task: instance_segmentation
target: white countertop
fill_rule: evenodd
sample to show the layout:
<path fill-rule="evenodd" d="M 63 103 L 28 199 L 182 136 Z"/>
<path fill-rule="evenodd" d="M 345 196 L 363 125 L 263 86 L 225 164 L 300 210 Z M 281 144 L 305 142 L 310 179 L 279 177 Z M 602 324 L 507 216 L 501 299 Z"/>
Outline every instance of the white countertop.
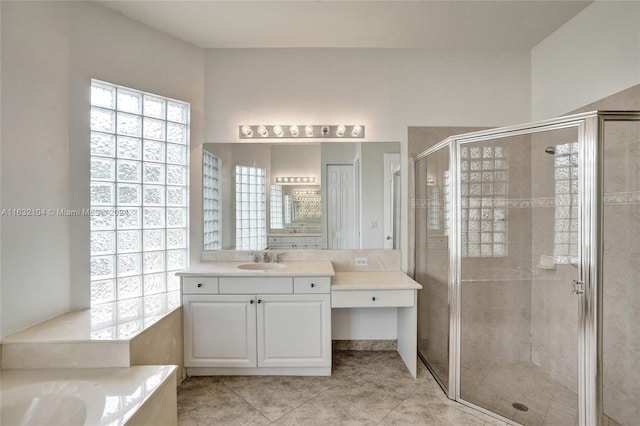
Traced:
<path fill-rule="evenodd" d="M 420 289 L 423 287 L 404 273 L 399 271 L 384 271 L 366 272 L 336 272 L 332 280 L 332 291 L 349 290 L 371 290 L 369 289 L 382 290 Z"/>
<path fill-rule="evenodd" d="M 187 270 L 177 272 L 176 275 L 186 277 L 219 276 L 233 276 L 244 277 L 267 276 L 334 276 L 335 273 L 331 261 L 285 261 L 279 264 L 284 266 L 280 269 L 268 270 L 245 270 L 237 268 L 239 265 L 250 264 L 250 262 L 210 262 L 198 264 L 191 267 Z M 261 265 L 258 262 L 254 265 Z"/>
<path fill-rule="evenodd" d="M 35 412 L 29 412 L 30 416 L 61 414 L 65 405 L 55 405 L 56 397 L 69 408 L 69 402 L 82 401 L 86 416 L 82 424 L 93 425 L 124 425 L 177 368 L 174 366 L 135 366 L 127 368 L 96 368 L 12 370 L 0 370 L 0 398 L 3 413 L 2 417 L 9 425 L 20 421 L 26 407 Z M 27 405 L 36 398 L 40 400 L 40 404 Z M 53 396 L 52 400 L 47 400 L 47 396 Z M 49 413 L 41 413 L 45 409 Z"/>
<path fill-rule="evenodd" d="M 155 323 L 181 306 L 181 301 L 179 291 L 149 296 L 122 300 L 118 302 L 101 304 L 88 309 L 69 312 L 1 339 L 3 344 L 16 343 L 40 343 L 106 341 L 128 341 Z"/>

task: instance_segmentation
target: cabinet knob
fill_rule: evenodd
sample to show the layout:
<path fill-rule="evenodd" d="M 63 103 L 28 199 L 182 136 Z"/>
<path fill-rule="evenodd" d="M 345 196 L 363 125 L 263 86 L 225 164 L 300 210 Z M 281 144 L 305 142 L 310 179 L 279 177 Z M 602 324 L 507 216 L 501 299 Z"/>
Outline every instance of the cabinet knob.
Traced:
<path fill-rule="evenodd" d="M 258 299 L 258 303 L 262 303 L 262 300 L 260 299 Z"/>
<path fill-rule="evenodd" d="M 316 285 L 315 283 L 311 283 L 310 285 L 313 289 Z"/>
<path fill-rule="evenodd" d="M 254 299 L 250 300 L 250 304 L 254 304 L 254 300 L 252 300 Z"/>
<path fill-rule="evenodd" d="M 198 283 L 197 286 L 198 288 L 202 287 L 203 283 Z"/>
<path fill-rule="evenodd" d="M 375 301 L 376 299 L 376 297 L 372 297 L 372 301 Z"/>

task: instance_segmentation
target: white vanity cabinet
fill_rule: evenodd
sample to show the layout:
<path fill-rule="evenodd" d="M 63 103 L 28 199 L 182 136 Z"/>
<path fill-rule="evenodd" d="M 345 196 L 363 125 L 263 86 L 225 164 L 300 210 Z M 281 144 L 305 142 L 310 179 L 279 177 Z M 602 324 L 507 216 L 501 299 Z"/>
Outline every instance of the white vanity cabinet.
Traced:
<path fill-rule="evenodd" d="M 255 367 L 257 358 L 256 345 L 256 320 L 255 297 L 246 295 L 190 294 L 183 294 L 184 322 L 184 357 L 185 367 Z"/>
<path fill-rule="evenodd" d="M 248 276 L 190 277 L 182 276 L 184 322 L 184 361 L 188 375 L 253 374 L 316 375 L 330 375 L 331 365 L 331 301 L 329 276 Z"/>

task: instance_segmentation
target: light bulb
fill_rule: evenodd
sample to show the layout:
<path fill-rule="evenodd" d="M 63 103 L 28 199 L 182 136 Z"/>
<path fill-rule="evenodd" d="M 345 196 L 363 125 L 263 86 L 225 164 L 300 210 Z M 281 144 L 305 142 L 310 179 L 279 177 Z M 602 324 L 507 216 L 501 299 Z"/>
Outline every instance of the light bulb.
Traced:
<path fill-rule="evenodd" d="M 259 135 L 262 137 L 264 137 L 268 136 L 268 131 L 265 126 L 261 125 L 262 126 L 259 126 L 257 130 Z"/>
<path fill-rule="evenodd" d="M 339 125 L 336 130 L 336 134 L 339 138 L 340 137 L 344 136 L 346 129 L 347 128 L 343 125 Z"/>
<path fill-rule="evenodd" d="M 328 135 L 330 131 L 330 127 L 326 125 L 323 125 L 321 129 L 322 136 L 326 136 Z"/>
<path fill-rule="evenodd" d="M 314 130 L 312 125 L 306 125 L 305 128 L 305 133 L 307 137 L 309 137 L 313 136 Z"/>
<path fill-rule="evenodd" d="M 351 134 L 353 137 L 357 137 L 360 135 L 361 131 L 361 127 L 362 126 L 356 125 L 354 126 L 353 126 Z"/>
<path fill-rule="evenodd" d="M 299 135 L 299 130 L 297 125 L 291 125 L 289 129 L 291 136 L 296 137 Z"/>
<path fill-rule="evenodd" d="M 243 135 L 247 137 L 252 137 L 253 135 L 253 131 L 250 126 L 246 125 L 243 125 L 241 129 Z"/>
<path fill-rule="evenodd" d="M 282 137 L 284 133 L 282 127 L 279 125 L 277 125 L 273 127 L 273 131 L 276 136 L 278 137 Z"/>

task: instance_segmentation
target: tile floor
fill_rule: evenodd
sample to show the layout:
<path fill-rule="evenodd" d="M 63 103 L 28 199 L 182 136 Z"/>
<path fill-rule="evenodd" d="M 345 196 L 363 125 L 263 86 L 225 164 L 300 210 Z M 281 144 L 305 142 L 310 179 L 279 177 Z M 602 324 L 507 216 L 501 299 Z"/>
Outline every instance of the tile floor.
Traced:
<path fill-rule="evenodd" d="M 418 379 L 412 378 L 396 351 L 335 351 L 332 377 L 247 376 L 221 377 L 189 377 L 178 387 L 178 406 L 179 424 L 183 426 L 200 425 L 404 425 L 504 426 L 505 423 L 447 399 L 445 395 L 419 360 Z"/>
<path fill-rule="evenodd" d="M 497 363 L 489 365 L 462 366 L 461 395 L 463 399 L 527 426 L 577 426 L 578 400 L 577 394 L 551 377 L 543 370 L 532 363 Z M 518 411 L 511 405 L 515 402 L 522 403 L 528 407 L 528 411 Z"/>

